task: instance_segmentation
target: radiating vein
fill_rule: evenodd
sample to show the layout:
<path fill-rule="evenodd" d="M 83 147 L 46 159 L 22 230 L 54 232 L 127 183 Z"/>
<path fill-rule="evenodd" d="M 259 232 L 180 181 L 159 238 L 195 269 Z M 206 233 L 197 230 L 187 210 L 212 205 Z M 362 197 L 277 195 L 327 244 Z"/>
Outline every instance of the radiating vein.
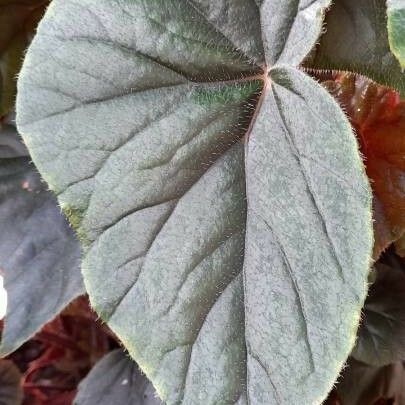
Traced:
<path fill-rule="evenodd" d="M 257 212 L 251 210 L 252 214 L 253 213 L 265 224 L 277 245 L 282 256 L 282 258 L 292 283 L 294 292 L 297 298 L 301 315 L 303 320 L 305 337 L 305 342 L 308 348 L 308 351 L 310 355 L 311 366 L 312 372 L 315 371 L 316 366 L 315 364 L 312 346 L 309 331 L 310 325 L 309 318 L 306 312 L 304 301 L 295 273 L 288 258 L 287 253 L 277 234 L 272 225 Z"/>

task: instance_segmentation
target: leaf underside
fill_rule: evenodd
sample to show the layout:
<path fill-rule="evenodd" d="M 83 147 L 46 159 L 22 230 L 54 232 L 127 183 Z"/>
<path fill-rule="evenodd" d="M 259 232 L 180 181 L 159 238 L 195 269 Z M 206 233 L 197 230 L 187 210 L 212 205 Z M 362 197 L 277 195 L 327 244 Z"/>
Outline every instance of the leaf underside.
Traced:
<path fill-rule="evenodd" d="M 102 1 L 88 0 L 78 3 L 55 0 L 49 9 L 28 52 L 19 81 L 18 124 L 34 160 L 76 228 L 84 248 L 82 269 L 93 306 L 120 338 L 167 404 L 267 404 L 320 403 L 328 392 L 352 346 L 365 291 L 372 241 L 369 188 L 350 126 L 337 104 L 320 85 L 295 68 L 312 48 L 321 28 L 323 12 L 329 1 L 288 1 L 282 6 L 270 1 Z M 300 30 L 311 25 L 306 37 Z"/>

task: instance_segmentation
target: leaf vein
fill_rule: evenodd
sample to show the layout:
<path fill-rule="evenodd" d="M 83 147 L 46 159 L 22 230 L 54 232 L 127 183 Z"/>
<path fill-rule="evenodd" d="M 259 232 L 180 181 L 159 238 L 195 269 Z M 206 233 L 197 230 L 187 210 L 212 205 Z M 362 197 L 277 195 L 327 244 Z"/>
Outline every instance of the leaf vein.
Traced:
<path fill-rule="evenodd" d="M 268 228 L 276 243 L 279 248 L 281 254 L 286 268 L 293 285 L 293 288 L 298 300 L 301 315 L 303 319 L 304 323 L 305 342 L 308 348 L 309 354 L 310 352 L 311 371 L 315 371 L 315 364 L 313 351 L 311 342 L 310 338 L 309 327 L 310 323 L 306 311 L 304 303 L 298 281 L 296 278 L 290 262 L 284 247 L 277 235 L 274 229 L 266 219 L 262 217 L 258 212 L 252 211 Z"/>

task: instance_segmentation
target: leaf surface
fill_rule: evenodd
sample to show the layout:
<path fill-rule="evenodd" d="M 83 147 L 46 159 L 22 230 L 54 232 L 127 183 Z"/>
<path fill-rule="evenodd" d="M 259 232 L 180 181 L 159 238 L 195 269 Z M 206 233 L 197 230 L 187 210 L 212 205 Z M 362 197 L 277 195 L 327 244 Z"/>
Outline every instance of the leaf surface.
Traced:
<path fill-rule="evenodd" d="M 93 368 L 84 380 L 80 383 L 77 395 L 74 401 L 74 405 L 90 405 L 94 404 L 105 405 L 118 404 L 145 405 L 159 405 L 163 403 L 157 398 L 152 385 L 140 372 L 136 363 L 130 359 L 126 353 L 119 349 L 117 349 L 103 357 Z"/>
<path fill-rule="evenodd" d="M 274 28 L 268 14 L 273 4 L 257 1 L 102 1 L 86 0 L 79 3 L 54 0 L 29 50 L 19 81 L 18 124 L 34 160 L 78 232 L 84 247 L 82 269 L 93 306 L 119 337 L 167 404 L 274 404 L 323 401 L 353 344 L 359 314 L 364 298 L 372 239 L 368 184 L 349 123 L 327 91 L 293 67 L 272 67 L 269 46 L 273 34 L 291 25 L 278 39 L 285 44 L 281 59 L 295 67 L 315 43 L 315 27 L 297 44 L 295 29 L 312 21 L 319 30 L 322 12 L 329 2 L 289 2 L 290 7 L 277 9 L 280 28 Z M 256 229 L 253 208 L 266 219 L 286 216 L 284 224 L 277 222 L 276 236 L 287 244 L 285 254 L 295 267 L 293 276 L 306 278 L 303 294 L 308 315 L 304 317 L 295 286 L 270 230 Z M 311 156 L 307 164 L 308 179 L 296 161 L 297 150 L 278 146 L 273 140 L 282 137 L 282 129 L 289 121 L 294 134 L 304 133 L 297 142 L 309 144 L 302 152 Z M 328 290 L 330 302 L 317 304 L 312 297 L 319 288 Z M 289 231 L 321 245 L 320 254 L 312 252 L 314 245 L 297 242 Z M 275 110 L 268 94 L 270 85 L 276 89 L 280 105 Z M 322 211 L 317 211 L 309 191 L 312 186 Z M 275 185 L 268 171 L 272 169 L 281 181 Z M 311 131 L 302 127 L 309 121 Z M 308 345 L 307 322 L 311 341 Z M 73 23 L 80 14 L 80 24 Z"/>
<path fill-rule="evenodd" d="M 83 293 L 83 287 L 79 264 L 80 250 L 77 242 L 70 228 L 61 214 L 54 197 L 47 190 L 27 157 L 7 158 L 2 157 L 0 163 L 0 264 L 8 297 L 7 311 L 0 350 L 3 355 L 12 352 L 28 339 L 45 323 L 55 316 L 74 298 Z"/>
<path fill-rule="evenodd" d="M 405 67 L 405 4 L 404 0 L 387 0 L 388 29 L 388 33 L 391 50 L 396 57 L 400 64 L 403 70 Z"/>
<path fill-rule="evenodd" d="M 319 389 L 320 381 L 325 381 L 324 393 L 330 388 L 326 384 L 338 371 L 351 349 L 359 316 L 357 308 L 362 305 L 366 290 L 364 269 L 368 267 L 368 250 L 372 242 L 372 234 L 363 235 L 370 221 L 369 206 L 369 191 L 364 175 L 359 176 L 363 169 L 357 154 L 357 147 L 349 125 L 339 108 L 320 86 L 302 73 L 290 68 L 280 67 L 270 70 L 271 83 L 264 93 L 264 100 L 252 131 L 247 149 L 247 183 L 248 215 L 244 275 L 245 279 L 246 339 L 248 350 L 248 373 L 251 386 L 260 386 L 260 390 L 249 393 L 254 403 L 311 403 L 311 395 Z M 300 385 L 284 387 L 282 381 L 291 377 L 294 381 L 305 380 L 307 397 Z M 293 115 L 299 111 L 299 120 Z"/>
<path fill-rule="evenodd" d="M 405 92 L 405 76 L 398 61 L 391 52 L 388 40 L 386 0 L 336 0 L 330 10 L 325 20 L 327 29 L 325 34 L 321 38 L 314 59 L 308 61 L 307 65 L 314 68 L 347 70 L 363 74 L 382 84 L 398 90 L 403 96 Z"/>
<path fill-rule="evenodd" d="M 265 50 L 267 66 L 271 66 L 285 63 L 291 65 L 299 65 L 312 49 L 317 40 L 322 28 L 325 10 L 330 6 L 332 0 L 286 0 L 282 1 L 266 0 L 259 0 L 261 7 L 261 22 L 263 33 L 263 41 Z"/>

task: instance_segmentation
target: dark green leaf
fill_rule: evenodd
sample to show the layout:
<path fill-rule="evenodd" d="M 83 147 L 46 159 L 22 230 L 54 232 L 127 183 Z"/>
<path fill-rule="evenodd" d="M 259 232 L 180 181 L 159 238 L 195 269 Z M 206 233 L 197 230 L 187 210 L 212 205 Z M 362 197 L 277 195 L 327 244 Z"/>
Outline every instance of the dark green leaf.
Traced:
<path fill-rule="evenodd" d="M 0 267 L 4 277 L 4 283 L 8 296 L 8 304 L 0 351 L 2 355 L 12 352 L 28 339 L 45 323 L 59 313 L 62 308 L 74 298 L 83 293 L 82 279 L 79 270 L 79 246 L 71 230 L 62 216 L 54 198 L 46 189 L 32 165 L 29 164 L 28 158 L 0 159 Z"/>
<path fill-rule="evenodd" d="M 29 155 L 25 145 L 21 142 L 20 137 L 17 132 L 14 126 L 10 125 L 3 125 L 3 128 L 0 123 L 0 159 L 9 158 L 16 158 L 25 156 Z"/>
<path fill-rule="evenodd" d="M 396 57 L 401 65 L 402 69 L 405 69 L 405 4 L 404 0 L 387 0 L 388 24 L 388 29 L 389 41 L 391 49 L 393 53 Z"/>
<path fill-rule="evenodd" d="M 399 63 L 391 52 L 389 47 L 386 12 L 386 0 L 336 0 L 326 18 L 326 32 L 322 37 L 314 59 L 306 64 L 312 68 L 349 70 L 353 72 L 361 73 L 380 83 L 396 89 L 405 95 L 405 75 L 402 71 Z"/>
<path fill-rule="evenodd" d="M 405 358 L 405 274 L 404 270 L 398 267 L 392 267 L 382 264 L 377 264 L 375 269 L 376 275 L 376 279 L 370 290 L 369 294 L 366 301 L 363 320 L 359 330 L 357 343 L 352 354 L 356 359 L 374 366 L 382 366 L 390 364 Z"/>
<path fill-rule="evenodd" d="M 119 405 L 123 404 L 140 405 L 159 405 L 163 403 L 158 399 L 151 383 L 143 376 L 135 362 L 129 358 L 128 354 L 118 349 L 108 354 L 97 363 L 88 375 L 80 384 L 78 389 L 78 393 L 74 401 L 74 405 L 110 405 L 114 404 Z"/>

